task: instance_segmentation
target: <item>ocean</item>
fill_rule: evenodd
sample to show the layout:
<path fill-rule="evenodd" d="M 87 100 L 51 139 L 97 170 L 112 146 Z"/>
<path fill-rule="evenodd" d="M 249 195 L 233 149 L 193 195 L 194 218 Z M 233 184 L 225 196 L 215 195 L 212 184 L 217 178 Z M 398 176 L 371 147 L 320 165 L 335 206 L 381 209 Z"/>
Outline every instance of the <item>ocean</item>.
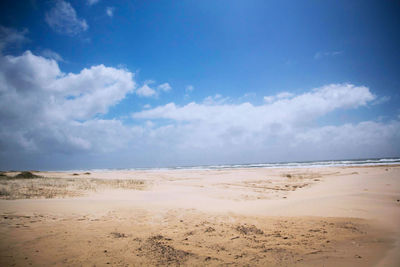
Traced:
<path fill-rule="evenodd" d="M 306 168 L 338 166 L 370 166 L 389 165 L 393 165 L 400 164 L 400 158 L 375 158 L 373 159 L 358 159 L 336 160 L 303 161 L 287 162 L 265 163 L 239 164 L 206 165 L 192 166 L 159 167 L 143 168 L 134 168 L 112 169 L 97 169 L 75 170 L 78 171 L 104 171 L 127 170 L 186 170 L 190 169 L 195 170 L 213 170 L 224 169 L 247 168 Z"/>

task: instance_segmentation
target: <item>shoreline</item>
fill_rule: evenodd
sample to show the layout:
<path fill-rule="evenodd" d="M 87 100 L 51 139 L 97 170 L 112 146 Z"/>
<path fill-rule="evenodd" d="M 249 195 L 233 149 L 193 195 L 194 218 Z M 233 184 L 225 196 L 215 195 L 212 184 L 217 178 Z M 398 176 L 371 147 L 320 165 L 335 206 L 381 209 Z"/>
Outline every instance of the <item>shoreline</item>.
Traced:
<path fill-rule="evenodd" d="M 107 172 L 130 171 L 162 171 L 181 170 L 185 171 L 192 170 L 209 170 L 240 169 L 265 168 L 269 169 L 296 168 L 313 168 L 336 167 L 369 167 L 392 166 L 400 166 L 400 158 L 396 157 L 391 158 L 377 158 L 355 159 L 328 160 L 308 161 L 281 162 L 267 163 L 258 163 L 236 164 L 203 165 L 174 166 L 164 167 L 148 167 L 126 168 L 112 168 L 98 169 L 94 168 L 84 169 L 51 170 L 23 170 L 21 171 L 42 172 L 61 172 L 65 173 L 72 172 Z M 22 170 L 4 170 L 0 172 L 19 172 Z"/>

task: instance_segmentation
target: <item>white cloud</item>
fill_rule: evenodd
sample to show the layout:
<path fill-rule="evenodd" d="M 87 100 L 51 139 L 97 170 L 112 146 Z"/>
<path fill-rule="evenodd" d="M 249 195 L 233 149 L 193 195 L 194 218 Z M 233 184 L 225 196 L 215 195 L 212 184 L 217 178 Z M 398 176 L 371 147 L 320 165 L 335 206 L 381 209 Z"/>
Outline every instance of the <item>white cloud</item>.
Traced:
<path fill-rule="evenodd" d="M 390 101 L 391 98 L 388 96 L 383 96 L 378 98 L 371 104 L 374 105 L 379 105 L 387 102 Z"/>
<path fill-rule="evenodd" d="M 167 92 L 171 90 L 172 88 L 169 83 L 162 83 L 164 84 L 160 84 L 157 88 L 161 91 Z"/>
<path fill-rule="evenodd" d="M 276 100 L 264 105 L 256 106 L 249 103 L 235 104 L 224 104 L 227 100 L 220 95 L 206 98 L 203 104 L 197 104 L 193 102 L 185 106 L 179 107 L 172 103 L 149 110 L 132 114 L 135 118 L 156 119 L 172 119 L 178 121 L 203 121 L 212 123 L 235 124 L 243 122 L 243 126 L 254 128 L 262 128 L 265 124 L 284 123 L 288 124 L 302 122 L 317 118 L 337 109 L 356 108 L 360 106 L 364 106 L 375 98 L 368 88 L 361 86 L 356 86 L 349 84 L 333 84 L 314 89 L 310 92 L 295 96 L 290 99 L 276 97 Z"/>
<path fill-rule="evenodd" d="M 282 99 L 286 99 L 290 98 L 294 96 L 294 94 L 287 92 L 282 92 L 274 96 L 264 96 L 264 102 L 269 103 L 270 103 L 276 100 Z"/>
<path fill-rule="evenodd" d="M 68 35 L 73 36 L 85 31 L 88 29 L 88 25 L 85 19 L 78 18 L 75 10 L 70 3 L 66 2 L 62 0 L 56 0 L 55 4 L 51 10 L 45 14 L 45 20 L 50 27 L 55 31 L 59 33 Z"/>
<path fill-rule="evenodd" d="M 270 96 L 272 100 L 261 105 L 255 105 L 247 102 L 234 104 L 230 99 L 217 94 L 202 101 L 181 105 L 173 103 L 152 107 L 148 105 L 143 106 L 143 110 L 132 114 L 132 120 L 125 124 L 120 119 L 102 119 L 101 114 L 109 115 L 109 109 L 125 99 L 128 94 L 136 92 L 133 72 L 99 65 L 84 69 L 77 73 L 65 73 L 60 70 L 57 61 L 27 52 L 19 56 L 0 56 L 0 168 L 53 167 L 62 162 L 64 169 L 73 166 L 82 168 L 95 167 L 130 167 L 148 165 L 210 164 L 236 162 L 255 162 L 362 157 L 396 156 L 400 150 L 400 123 L 397 117 L 389 122 L 368 120 L 350 124 L 320 126 L 317 121 L 336 110 L 354 109 L 373 104 L 376 98 L 367 87 L 348 84 L 331 84 L 296 95 L 286 93 Z M 158 88 L 154 82 L 146 80 L 145 85 L 151 86 Z"/>
<path fill-rule="evenodd" d="M 148 85 L 155 83 L 153 82 L 155 81 L 149 80 L 147 81 L 145 81 L 143 85 L 139 88 L 136 90 L 136 94 L 142 97 L 150 97 L 157 96 L 157 92 Z"/>
<path fill-rule="evenodd" d="M 272 96 L 264 96 L 263 98 L 264 102 L 269 103 L 273 102 L 275 98 Z"/>
<path fill-rule="evenodd" d="M 26 29 L 19 31 L 12 28 L 8 28 L 0 25 L 0 54 L 7 46 L 14 45 L 22 45 L 20 44 L 27 42 L 29 39 L 25 36 L 28 32 L 28 30 Z"/>
<path fill-rule="evenodd" d="M 100 65 L 85 69 L 77 74 L 61 72 L 56 61 L 35 55 L 28 51 L 20 56 L 0 56 L 0 122 L 2 126 L 0 132 L 0 148 L 21 147 L 28 151 L 55 151 L 64 152 L 80 150 L 103 151 L 121 143 L 119 134 L 123 135 L 131 130 L 124 127 L 121 122 L 113 120 L 101 120 L 96 118 L 97 115 L 107 113 L 108 109 L 124 99 L 126 95 L 134 90 L 133 74 L 125 70 L 107 67 Z"/>
<path fill-rule="evenodd" d="M 376 157 L 376 155 L 386 155 L 390 152 L 389 156 L 398 155 L 396 151 L 400 148 L 400 121 L 391 121 L 386 123 L 371 121 L 364 121 L 356 124 L 347 124 L 336 126 L 328 126 L 309 129 L 297 134 L 294 142 L 296 146 L 305 147 L 309 149 L 308 153 L 320 158 L 329 155 L 334 158 L 345 158 L 347 152 L 347 158 L 361 158 Z"/>
<path fill-rule="evenodd" d="M 314 56 L 314 59 L 318 59 L 316 60 L 326 57 L 332 57 L 337 56 L 343 53 L 343 51 L 329 51 L 327 52 L 316 52 Z"/>
<path fill-rule="evenodd" d="M 116 104 L 125 97 L 126 94 L 133 91 L 134 85 L 132 80 L 133 74 L 124 70 L 106 67 L 103 65 L 94 66 L 89 69 L 84 69 L 78 74 L 74 74 L 70 73 L 55 81 L 51 84 L 53 92 L 59 92 L 69 99 L 57 103 L 57 108 L 52 109 L 51 112 L 55 112 L 58 108 L 61 114 L 70 118 L 77 119 L 87 119 L 97 114 L 103 114 L 107 113 L 109 107 Z"/>
<path fill-rule="evenodd" d="M 290 98 L 294 96 L 294 94 L 287 92 L 282 92 L 276 95 L 277 100 L 278 99 L 283 99 Z"/>
<path fill-rule="evenodd" d="M 107 16 L 112 17 L 113 17 L 115 9 L 114 7 L 108 7 L 107 6 L 106 11 Z"/>
<path fill-rule="evenodd" d="M 203 103 L 192 103 L 182 106 L 171 103 L 132 114 L 134 119 L 158 122 L 158 126 L 151 129 L 145 129 L 151 137 L 151 143 L 160 147 L 168 147 L 178 155 L 195 160 L 203 160 L 202 163 L 229 162 L 255 162 L 285 160 L 298 160 L 339 157 L 367 157 L 381 155 L 393 155 L 400 145 L 399 135 L 400 123 L 396 121 L 388 123 L 378 123 L 371 121 L 335 126 L 318 127 L 316 123 L 318 119 L 336 110 L 353 109 L 365 106 L 376 98 L 367 87 L 348 84 L 330 84 L 299 95 L 277 94 L 271 102 L 258 106 L 250 103 L 232 104 L 225 102 L 207 101 L 211 99 L 225 99 L 219 95 L 207 98 Z M 340 151 L 334 148 L 340 144 Z M 391 143 L 397 144 L 392 148 Z M 210 161 L 205 162 L 204 158 Z M 355 142 L 357 138 L 361 139 Z"/>
<path fill-rule="evenodd" d="M 56 52 L 49 49 L 44 49 L 40 54 L 44 57 L 49 59 L 53 59 L 59 62 L 65 62 L 65 61 L 62 57 L 61 55 Z"/>
<path fill-rule="evenodd" d="M 87 0 L 87 4 L 89 5 L 93 5 L 98 3 L 100 1 L 98 0 Z"/>
<path fill-rule="evenodd" d="M 212 105 L 223 104 L 230 100 L 230 98 L 228 97 L 222 97 L 222 95 L 218 94 L 217 94 L 213 96 L 209 96 L 205 98 L 204 97 L 203 104 L 208 105 Z"/>
<path fill-rule="evenodd" d="M 136 94 L 139 96 L 144 97 L 158 97 L 161 92 L 168 92 L 173 89 L 172 88 L 169 83 L 164 83 L 157 85 L 159 86 L 152 87 L 151 85 L 156 83 L 155 81 L 151 80 L 146 80 L 141 87 L 136 90 Z"/>

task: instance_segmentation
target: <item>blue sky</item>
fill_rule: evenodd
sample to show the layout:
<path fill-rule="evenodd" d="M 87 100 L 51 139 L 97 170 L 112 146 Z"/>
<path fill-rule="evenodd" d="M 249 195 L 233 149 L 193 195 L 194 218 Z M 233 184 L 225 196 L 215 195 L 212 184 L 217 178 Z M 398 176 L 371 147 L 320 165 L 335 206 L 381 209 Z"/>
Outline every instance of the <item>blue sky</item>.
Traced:
<path fill-rule="evenodd" d="M 107 1 L 37 1 L 2 1 L 0 38 L 2 63 L 0 72 L 3 82 L 0 120 L 3 126 L 0 134 L 1 168 L 98 168 L 183 165 L 303 160 L 342 158 L 399 156 L 400 147 L 399 128 L 400 46 L 400 4 L 395 1 Z M 26 103 L 30 99 L 37 104 Z"/>

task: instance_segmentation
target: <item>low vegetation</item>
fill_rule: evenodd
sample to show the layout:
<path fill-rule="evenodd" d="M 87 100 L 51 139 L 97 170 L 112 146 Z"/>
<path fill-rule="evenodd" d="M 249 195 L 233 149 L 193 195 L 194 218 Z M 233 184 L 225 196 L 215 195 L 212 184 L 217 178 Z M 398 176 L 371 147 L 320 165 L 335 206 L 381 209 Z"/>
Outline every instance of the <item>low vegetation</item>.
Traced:
<path fill-rule="evenodd" d="M 145 189 L 147 185 L 144 180 L 136 179 L 108 179 L 86 178 L 51 178 L 43 177 L 33 174 L 30 172 L 22 172 L 14 176 L 10 176 L 5 173 L 0 173 L 0 199 L 19 199 L 42 198 L 58 198 L 84 196 L 91 192 L 96 192 L 108 189 L 120 189 L 141 190 Z"/>
<path fill-rule="evenodd" d="M 40 176 L 34 174 L 28 171 L 24 171 L 20 173 L 15 176 L 14 178 L 21 179 L 27 179 L 40 178 Z"/>

